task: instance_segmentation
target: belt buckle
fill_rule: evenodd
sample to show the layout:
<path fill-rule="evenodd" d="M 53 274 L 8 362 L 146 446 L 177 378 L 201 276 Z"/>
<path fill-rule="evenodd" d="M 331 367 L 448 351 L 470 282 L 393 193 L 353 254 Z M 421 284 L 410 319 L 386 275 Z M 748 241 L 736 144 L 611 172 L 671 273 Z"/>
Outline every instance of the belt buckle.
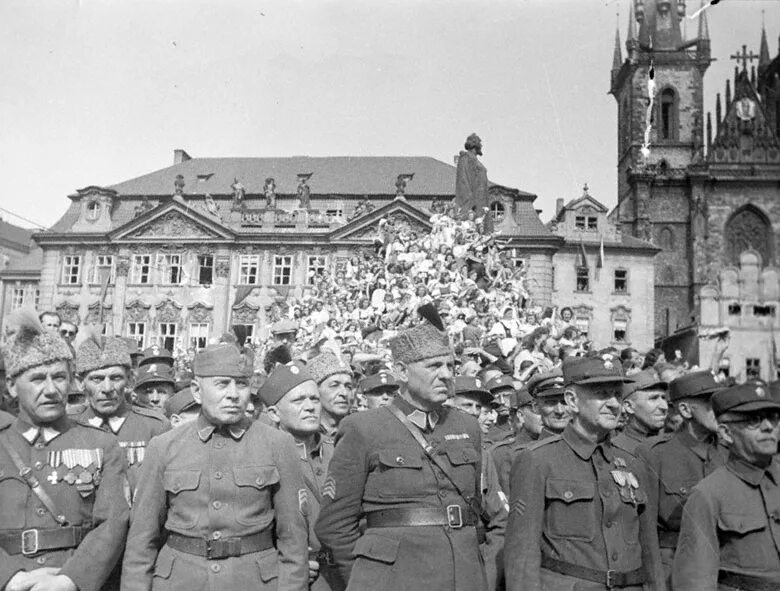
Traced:
<path fill-rule="evenodd" d="M 206 542 L 206 548 L 205 557 L 208 561 L 209 560 L 215 559 L 214 555 L 215 549 L 214 544 L 213 546 L 212 541 L 216 542 L 216 540 L 207 539 Z"/>
<path fill-rule="evenodd" d="M 615 576 L 615 571 L 611 569 L 606 570 L 606 575 L 605 586 L 609 589 L 610 589 L 614 588 L 615 584 L 613 580 L 614 574 Z"/>
<path fill-rule="evenodd" d="M 464 524 L 463 521 L 462 510 L 459 505 L 448 505 L 446 509 L 448 524 L 451 528 L 457 529 L 462 528 Z"/>
<path fill-rule="evenodd" d="M 21 532 L 21 550 L 23 555 L 27 556 L 35 554 L 38 552 L 39 542 L 39 533 L 38 529 L 28 529 Z"/>

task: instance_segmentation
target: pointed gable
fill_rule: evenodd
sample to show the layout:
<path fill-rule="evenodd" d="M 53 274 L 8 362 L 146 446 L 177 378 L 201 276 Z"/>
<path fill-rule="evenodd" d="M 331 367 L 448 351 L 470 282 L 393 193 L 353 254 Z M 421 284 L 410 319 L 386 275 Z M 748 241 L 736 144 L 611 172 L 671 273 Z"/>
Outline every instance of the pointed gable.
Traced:
<path fill-rule="evenodd" d="M 411 205 L 403 198 L 398 198 L 393 201 L 365 215 L 355 219 L 333 232 L 330 237 L 331 242 L 336 243 L 346 241 L 374 242 L 373 240 L 380 237 L 380 222 L 384 224 L 383 220 L 393 222 L 397 226 L 401 224 L 408 224 L 412 231 L 420 233 L 429 233 L 432 229 L 429 219 L 430 213 L 422 211 Z"/>
<path fill-rule="evenodd" d="M 236 237 L 233 232 L 210 218 L 195 211 L 176 200 L 172 200 L 145 213 L 137 218 L 118 228 L 109 235 L 113 242 L 130 241 L 153 242 L 168 241 L 182 242 L 187 241 L 231 240 Z"/>

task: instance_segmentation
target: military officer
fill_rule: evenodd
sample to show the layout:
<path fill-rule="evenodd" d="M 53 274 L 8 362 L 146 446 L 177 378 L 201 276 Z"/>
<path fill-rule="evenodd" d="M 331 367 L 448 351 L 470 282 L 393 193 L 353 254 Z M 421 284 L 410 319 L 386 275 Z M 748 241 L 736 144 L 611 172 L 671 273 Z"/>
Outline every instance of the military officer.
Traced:
<path fill-rule="evenodd" d="M 174 394 L 176 381 L 172 369 L 166 365 L 154 363 L 150 363 L 140 367 L 134 389 L 135 395 L 135 403 L 139 406 L 151 408 L 163 414 L 166 401 Z"/>
<path fill-rule="evenodd" d="M 174 359 L 171 352 L 157 344 L 153 344 L 153 345 L 143 350 L 142 355 L 138 363 L 138 369 L 145 365 L 152 364 L 164 365 L 172 369 L 174 365 Z"/>
<path fill-rule="evenodd" d="M 497 469 L 497 473 L 501 489 L 508 495 L 509 491 L 509 476 L 514 458 L 520 449 L 537 440 L 542 428 L 541 418 L 533 409 L 534 400 L 526 388 L 522 388 L 510 396 L 510 412 L 517 417 L 517 425 L 514 438 L 500 441 L 493 446 L 490 451 Z"/>
<path fill-rule="evenodd" d="M 144 459 L 146 446 L 151 438 L 170 429 L 170 422 L 158 411 L 129 404 L 127 395 L 131 389 L 131 360 L 125 343 L 119 337 L 102 337 L 93 335 L 81 343 L 77 349 L 75 366 L 79 382 L 87 397 L 87 407 L 75 418 L 79 422 L 97 427 L 118 437 L 119 445 L 125 450 L 128 467 L 129 499 L 138 483 L 139 468 Z"/>
<path fill-rule="evenodd" d="M 621 386 L 626 380 L 618 362 L 595 358 L 565 358 L 563 365 L 566 401 L 573 418 L 560 435 L 539 441 L 520 453 L 511 471 L 510 515 L 506 535 L 505 560 L 507 589 L 514 591 L 530 589 L 557 591 L 624 589 L 663 589 L 663 577 L 658 554 L 655 525 L 647 516 L 646 476 L 642 464 L 629 454 L 611 444 L 610 435 L 617 426 L 620 413 Z"/>
<path fill-rule="evenodd" d="M 509 406 L 510 396 L 515 392 L 514 382 L 512 376 L 503 374 L 493 378 L 489 382 L 485 383 L 485 388 L 491 393 L 496 409 L 497 416 L 495 424 L 483 438 L 485 440 L 491 444 L 506 440 L 510 440 L 515 436 L 514 427 Z"/>
<path fill-rule="evenodd" d="M 321 431 L 330 438 L 335 438 L 340 423 L 351 411 L 355 396 L 353 384 L 353 371 L 347 363 L 330 352 L 324 352 L 312 358 L 307 364 L 307 370 L 318 385 L 322 409 L 321 416 Z"/>
<path fill-rule="evenodd" d="M 65 412 L 65 398 L 71 380 L 70 369 L 72 354 L 68 345 L 57 333 L 45 331 L 35 314 L 21 314 L 8 321 L 19 326 L 4 352 L 10 396 L 19 401 L 20 416 L 0 421 L 0 570 L 0 588 L 9 591 L 45 590 L 50 591 L 96 591 L 104 587 L 111 571 L 121 554 L 126 535 L 129 508 L 122 498 L 126 475 L 123 455 L 114 437 L 94 428 L 70 421 Z"/>
<path fill-rule="evenodd" d="M 304 513 L 306 498 L 296 447 L 291 436 L 245 416 L 249 395 L 249 369 L 234 345 L 221 344 L 208 347 L 196 355 L 193 364 L 192 394 L 202 408 L 198 419 L 152 439 L 142 468 L 122 572 L 122 591 L 161 589 L 175 590 L 272 589 L 282 591 L 308 590 L 307 535 Z"/>
<path fill-rule="evenodd" d="M 628 418 L 624 429 L 612 439 L 615 445 L 634 455 L 637 446 L 659 433 L 663 428 L 666 420 L 668 408 L 666 397 L 668 385 L 660 379 L 652 367 L 630 376 L 635 382 L 624 386 L 623 410 Z"/>
<path fill-rule="evenodd" d="M 332 588 L 328 581 L 338 580 L 331 553 L 322 548 L 314 532 L 314 525 L 319 514 L 322 498 L 322 492 L 334 447 L 333 441 L 319 431 L 321 406 L 318 386 L 302 364 L 293 363 L 289 365 L 279 365 L 270 374 L 260 390 L 260 395 L 271 421 L 280 429 L 292 435 L 298 449 L 303 477 L 307 492 L 306 505 L 306 515 L 309 528 L 309 552 L 311 589 L 318 591 L 328 591 Z"/>
<path fill-rule="evenodd" d="M 395 336 L 389 343 L 403 387 L 391 405 L 354 414 L 344 419 L 323 492 L 324 501 L 315 530 L 321 542 L 332 551 L 343 584 L 350 591 L 384 591 L 418 589 L 429 591 L 486 591 L 488 584 L 480 553 L 477 525 L 480 521 L 481 435 L 477 419 L 443 405 L 452 391 L 454 362 L 451 344 L 438 318 L 436 324 L 426 321 Z M 487 540 L 499 535 L 488 523 Z M 367 529 L 361 534 L 360 521 L 365 516 Z"/>
<path fill-rule="evenodd" d="M 675 433 L 660 435 L 635 448 L 635 454 L 647 464 L 651 479 L 648 510 L 656 515 L 661 556 L 667 578 L 670 574 L 672 562 L 679 532 L 683 507 L 692 488 L 702 479 L 724 464 L 727 457 L 727 449 L 717 441 L 717 425 L 710 401 L 712 394 L 722 387 L 709 371 L 697 371 L 678 377 L 669 384 L 669 399 L 683 419 L 682 425 Z"/>
<path fill-rule="evenodd" d="M 727 463 L 699 482 L 693 489 L 684 507 L 678 544 L 673 563 L 672 580 L 674 588 L 686 591 L 725 590 L 780 590 L 780 461 L 776 455 L 780 431 L 780 403 L 773 400 L 765 383 L 754 381 L 724 389 L 712 394 L 712 405 L 719 424 L 719 432 L 730 448 Z"/>
<path fill-rule="evenodd" d="M 360 381 L 358 386 L 361 393 L 365 396 L 367 409 L 371 409 L 390 404 L 400 388 L 399 384 L 391 372 L 382 370 L 375 374 L 363 377 Z"/>

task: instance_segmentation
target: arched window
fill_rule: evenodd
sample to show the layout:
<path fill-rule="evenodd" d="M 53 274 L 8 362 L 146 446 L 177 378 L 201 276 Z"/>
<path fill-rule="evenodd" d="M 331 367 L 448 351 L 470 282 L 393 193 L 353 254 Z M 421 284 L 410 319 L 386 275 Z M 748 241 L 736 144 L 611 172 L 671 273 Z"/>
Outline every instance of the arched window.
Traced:
<path fill-rule="evenodd" d="M 86 216 L 88 220 L 93 221 L 98 219 L 100 212 L 100 205 L 97 200 L 92 200 L 87 203 L 86 210 Z"/>
<path fill-rule="evenodd" d="M 494 220 L 498 222 L 504 218 L 505 212 L 505 208 L 503 204 L 498 201 L 494 201 L 490 206 L 490 210 Z"/>
<path fill-rule="evenodd" d="M 673 140 L 677 139 L 677 97 L 675 91 L 671 88 L 666 88 L 661 92 L 660 97 L 659 138 L 663 140 Z"/>
<path fill-rule="evenodd" d="M 664 250 L 674 250 L 674 235 L 672 230 L 668 226 L 662 228 L 659 233 L 659 246 Z"/>
<path fill-rule="evenodd" d="M 763 265 L 772 264 L 773 242 L 773 232 L 768 219 L 761 210 L 752 205 L 746 205 L 734 213 L 726 224 L 725 233 L 725 246 L 727 259 L 732 264 L 738 267 L 740 254 L 747 250 L 752 249 L 760 253 Z"/>

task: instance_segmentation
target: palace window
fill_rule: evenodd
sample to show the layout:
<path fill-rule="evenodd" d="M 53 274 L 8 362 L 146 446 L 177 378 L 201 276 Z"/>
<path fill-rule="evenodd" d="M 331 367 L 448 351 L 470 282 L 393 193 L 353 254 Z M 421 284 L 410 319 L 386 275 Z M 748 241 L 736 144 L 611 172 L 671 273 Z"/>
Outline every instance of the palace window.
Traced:
<path fill-rule="evenodd" d="M 613 341 L 619 343 L 627 341 L 627 332 L 628 324 L 627 319 L 623 318 L 617 318 L 613 320 Z"/>
<path fill-rule="evenodd" d="M 232 326 L 239 328 L 235 332 L 240 335 L 242 331 L 245 335 L 245 343 L 250 342 L 254 334 L 254 324 L 236 324 Z"/>
<path fill-rule="evenodd" d="M 616 269 L 614 272 L 614 293 L 627 293 L 628 289 L 628 271 L 624 269 Z"/>
<path fill-rule="evenodd" d="M 127 336 L 135 340 L 140 349 L 146 348 L 145 347 L 146 322 L 129 322 L 127 325 Z"/>
<path fill-rule="evenodd" d="M 761 366 L 759 358 L 746 358 L 746 379 L 749 380 L 756 379 L 760 379 L 761 375 Z"/>
<path fill-rule="evenodd" d="M 588 216 L 587 219 L 587 229 L 591 231 L 597 230 L 598 228 L 598 218 L 594 216 Z"/>
<path fill-rule="evenodd" d="M 330 218 L 342 218 L 343 216 L 343 207 L 340 206 L 335 208 L 329 209 L 326 210 L 326 216 Z"/>
<path fill-rule="evenodd" d="M 307 269 L 307 284 L 311 285 L 314 284 L 315 280 L 323 275 L 326 270 L 326 258 L 323 256 L 308 256 Z"/>
<path fill-rule="evenodd" d="M 11 300 L 11 309 L 15 310 L 23 307 L 24 303 L 24 288 L 20 287 L 16 287 L 18 288 L 13 288 Z"/>
<path fill-rule="evenodd" d="M 581 292 L 590 292 L 589 275 L 589 271 L 588 267 L 577 267 L 576 272 L 576 291 Z"/>
<path fill-rule="evenodd" d="M 213 283 L 214 265 L 214 259 L 213 255 L 198 255 L 198 285 L 209 286 Z"/>
<path fill-rule="evenodd" d="M 589 332 L 590 318 L 583 316 L 577 316 L 575 319 L 575 325 L 577 329 L 578 329 L 582 336 L 588 337 Z"/>
<path fill-rule="evenodd" d="M 274 256 L 273 279 L 273 285 L 291 285 L 292 265 L 292 256 Z"/>
<path fill-rule="evenodd" d="M 775 306 L 771 305 L 753 305 L 753 315 L 759 317 L 775 317 L 776 312 L 775 310 Z"/>
<path fill-rule="evenodd" d="M 584 230 L 586 227 L 586 216 L 582 216 L 578 215 L 579 216 L 575 216 L 575 225 L 576 229 Z"/>
<path fill-rule="evenodd" d="M 173 353 L 176 347 L 176 339 L 177 327 L 176 323 L 160 323 L 158 333 L 158 344 L 163 348 Z"/>
<path fill-rule="evenodd" d="M 114 273 L 114 263 L 113 256 L 109 255 L 96 255 L 94 263 L 90 270 L 90 276 L 89 283 L 101 286 L 107 275 L 108 277 L 108 283 L 113 284 L 115 280 Z"/>
<path fill-rule="evenodd" d="M 259 255 L 241 255 L 239 265 L 239 284 L 252 285 L 257 285 L 259 276 Z"/>
<path fill-rule="evenodd" d="M 97 200 L 92 200 L 87 204 L 86 209 L 86 218 L 90 221 L 94 221 L 98 219 L 100 212 L 100 205 Z"/>
<path fill-rule="evenodd" d="M 761 210 L 751 205 L 747 205 L 735 212 L 729 220 L 726 225 L 724 242 L 728 259 L 731 263 L 738 266 L 740 262 L 740 256 L 744 251 L 752 249 L 760 253 L 762 265 L 772 265 L 773 231 L 768 219 Z"/>
<path fill-rule="evenodd" d="M 191 323 L 189 329 L 189 347 L 199 351 L 207 346 L 208 342 L 209 323 Z"/>
<path fill-rule="evenodd" d="M 40 302 L 40 289 L 34 289 L 33 292 L 34 302 L 34 306 L 37 310 L 38 309 Z"/>
<path fill-rule="evenodd" d="M 500 221 L 504 218 L 505 214 L 505 207 L 500 201 L 494 201 L 490 206 L 490 211 L 493 218 L 496 222 Z"/>
<path fill-rule="evenodd" d="M 64 262 L 62 272 L 62 283 L 68 285 L 76 285 L 80 283 L 80 272 L 81 256 L 77 255 L 66 255 L 64 258 Z"/>
<path fill-rule="evenodd" d="M 161 255 L 163 272 L 163 284 L 177 285 L 181 284 L 183 276 L 182 259 L 180 254 Z"/>
<path fill-rule="evenodd" d="M 133 255 L 132 274 L 131 283 L 136 284 L 149 284 L 151 279 L 151 255 L 147 254 L 143 255 Z"/>
<path fill-rule="evenodd" d="M 741 305 L 738 303 L 733 303 L 728 305 L 728 314 L 732 316 L 737 316 L 741 315 L 741 310 L 742 312 Z"/>

